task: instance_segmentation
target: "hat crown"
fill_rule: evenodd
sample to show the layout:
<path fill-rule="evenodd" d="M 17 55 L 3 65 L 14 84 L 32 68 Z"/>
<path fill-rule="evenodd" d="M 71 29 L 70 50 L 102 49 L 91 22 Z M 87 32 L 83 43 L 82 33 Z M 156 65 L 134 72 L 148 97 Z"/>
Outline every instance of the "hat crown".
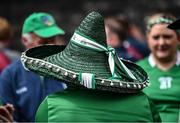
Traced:
<path fill-rule="evenodd" d="M 101 15 L 97 12 L 91 12 L 91 13 L 87 15 L 83 21 L 82 21 L 80 25 L 76 30 L 77 33 L 80 33 L 86 36 L 91 39 L 92 39 L 98 43 L 105 46 L 107 45 L 106 42 L 106 36 L 104 24 L 104 20 L 102 16 L 103 15 Z"/>
<path fill-rule="evenodd" d="M 53 62 L 53 59 L 56 59 L 61 60 L 56 63 L 56 64 L 69 70 L 71 70 L 78 73 L 80 72 L 93 73 L 98 76 L 107 78 L 111 77 L 111 75 L 109 67 L 107 54 L 104 52 L 100 52 L 81 46 L 73 42 L 71 37 L 71 40 L 63 51 L 53 55 L 54 56 L 47 57 L 43 60 Z M 104 20 L 102 16 L 99 13 L 95 12 L 91 12 L 91 13 L 87 15 L 83 21 L 81 22 L 80 26 L 76 29 L 75 33 L 79 33 L 86 38 L 90 39 L 91 41 L 96 42 L 101 45 L 107 46 L 106 41 L 106 37 L 104 25 Z M 64 61 L 66 62 L 61 62 Z"/>
<path fill-rule="evenodd" d="M 26 33 L 33 32 L 37 30 L 44 29 L 51 26 L 54 26 L 56 23 L 54 19 L 50 14 L 44 13 L 34 13 L 32 14 L 28 17 L 26 19 L 23 25 L 23 28 L 22 33 Z"/>

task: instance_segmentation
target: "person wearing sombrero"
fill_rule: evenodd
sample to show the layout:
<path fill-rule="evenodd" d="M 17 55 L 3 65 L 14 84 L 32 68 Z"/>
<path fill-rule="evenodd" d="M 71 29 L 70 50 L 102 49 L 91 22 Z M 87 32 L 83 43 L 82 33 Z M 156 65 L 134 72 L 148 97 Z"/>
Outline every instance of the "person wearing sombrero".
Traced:
<path fill-rule="evenodd" d="M 94 121 L 98 122 L 113 121 L 135 121 L 133 122 L 143 121 L 147 122 L 160 121 L 158 113 L 154 110 L 153 105 L 146 95 L 140 91 L 148 85 L 148 77 L 145 71 L 140 67 L 129 61 L 118 58 L 114 49 L 106 45 L 106 37 L 103 17 L 97 12 L 90 12 L 81 23 L 79 27 L 75 31 L 69 43 L 63 51 L 60 46 L 52 45 L 41 46 L 27 50 L 22 54 L 21 59 L 26 68 L 45 76 L 49 76 L 65 82 L 68 87 L 65 91 L 52 94 L 46 97 L 46 98 L 40 106 L 35 117 L 37 122 L 68 122 L 77 121 L 90 122 Z"/>

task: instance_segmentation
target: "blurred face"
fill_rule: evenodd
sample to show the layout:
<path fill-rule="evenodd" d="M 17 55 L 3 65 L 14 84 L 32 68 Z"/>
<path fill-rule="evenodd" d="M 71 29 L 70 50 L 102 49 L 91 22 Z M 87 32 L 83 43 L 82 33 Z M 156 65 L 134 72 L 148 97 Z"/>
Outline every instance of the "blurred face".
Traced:
<path fill-rule="evenodd" d="M 25 47 L 29 49 L 30 48 L 32 48 L 40 45 L 47 44 L 55 44 L 56 42 L 56 36 L 48 38 L 42 38 L 32 33 L 29 35 L 29 36 L 23 39 L 23 43 Z"/>
<path fill-rule="evenodd" d="M 33 43 L 31 43 L 35 46 L 46 44 L 54 44 L 55 42 L 56 37 L 44 38 L 42 38 L 38 36 L 37 35 L 34 39 Z"/>
<path fill-rule="evenodd" d="M 179 38 L 176 32 L 167 28 L 167 25 L 169 24 L 155 24 L 150 30 L 147 35 L 148 44 L 153 55 L 155 59 L 160 60 L 167 61 L 172 60 L 175 56 L 177 51 L 177 47 L 179 40 Z"/>
<path fill-rule="evenodd" d="M 110 30 L 111 29 L 107 26 L 105 26 L 105 28 L 107 39 L 107 44 L 113 47 L 114 48 L 119 47 L 121 45 L 120 40 L 117 34 Z"/>

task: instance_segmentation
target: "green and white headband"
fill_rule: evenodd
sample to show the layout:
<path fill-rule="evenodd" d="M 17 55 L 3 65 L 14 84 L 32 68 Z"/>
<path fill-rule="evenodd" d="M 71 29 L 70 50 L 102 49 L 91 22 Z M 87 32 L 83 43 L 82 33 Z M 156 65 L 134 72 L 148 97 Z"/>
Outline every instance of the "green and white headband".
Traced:
<path fill-rule="evenodd" d="M 148 32 L 152 27 L 153 25 L 158 24 L 164 23 L 167 24 L 171 24 L 173 21 L 173 19 L 163 17 L 160 17 L 153 19 L 149 21 L 148 20 L 147 27 Z"/>

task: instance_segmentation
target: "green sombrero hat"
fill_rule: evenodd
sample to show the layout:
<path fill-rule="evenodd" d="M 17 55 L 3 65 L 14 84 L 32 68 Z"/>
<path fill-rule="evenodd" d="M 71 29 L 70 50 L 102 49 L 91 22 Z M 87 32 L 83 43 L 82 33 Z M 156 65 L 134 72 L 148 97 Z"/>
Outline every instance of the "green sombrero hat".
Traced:
<path fill-rule="evenodd" d="M 142 68 L 135 64 L 129 61 L 122 59 L 118 58 L 114 49 L 106 44 L 106 37 L 103 17 L 99 13 L 95 12 L 91 12 L 81 23 L 79 27 L 75 31 L 69 43 L 62 52 L 62 46 L 52 45 L 46 45 L 33 48 L 26 51 L 22 54 L 21 59 L 23 63 L 26 68 L 33 71 L 45 76 L 50 76 L 64 82 L 68 84 L 72 84 L 79 85 L 90 89 L 94 89 L 110 91 L 125 93 L 134 93 L 142 89 L 148 85 L 148 77 L 146 72 Z"/>

